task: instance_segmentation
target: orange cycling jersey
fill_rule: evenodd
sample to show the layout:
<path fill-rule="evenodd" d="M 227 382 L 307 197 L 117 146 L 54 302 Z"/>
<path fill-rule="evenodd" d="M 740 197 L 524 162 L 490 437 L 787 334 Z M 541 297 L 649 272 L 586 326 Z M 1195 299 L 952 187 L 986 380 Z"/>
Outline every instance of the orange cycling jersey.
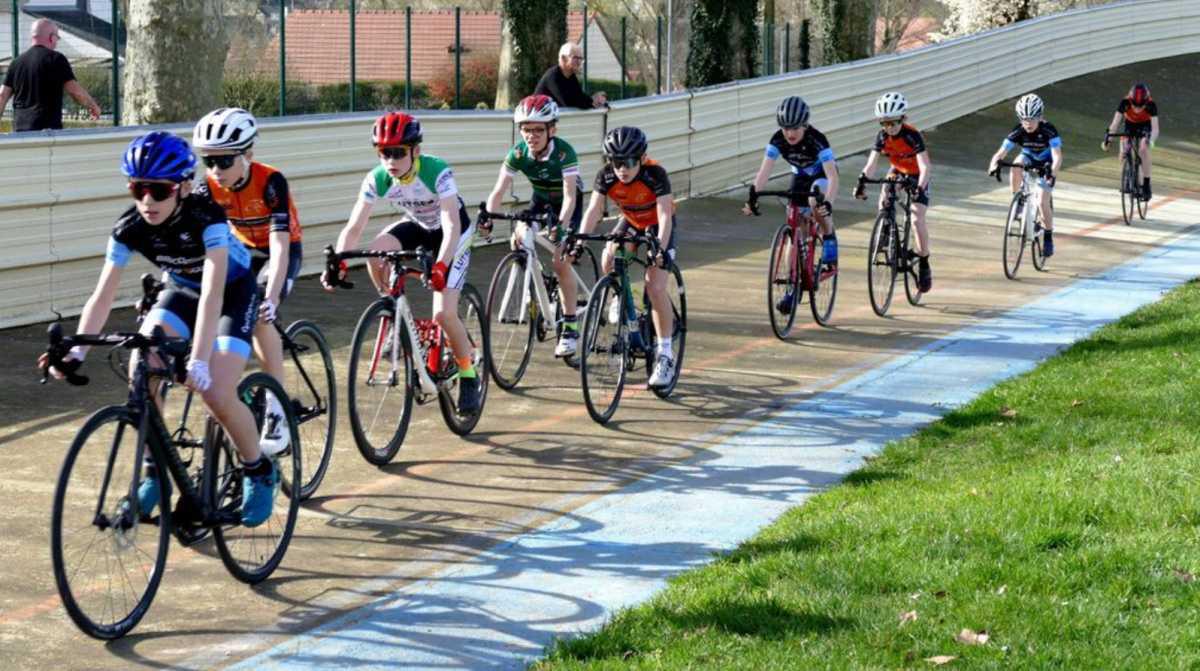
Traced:
<path fill-rule="evenodd" d="M 606 165 L 597 175 L 594 186 L 595 191 L 610 198 L 617 204 L 626 220 L 637 229 L 644 230 L 659 223 L 657 215 L 657 199 L 662 196 L 670 196 L 671 190 L 668 174 L 664 168 L 653 160 L 644 159 L 636 177 L 628 185 L 620 181 L 611 165 Z M 671 202 L 672 212 L 675 205 Z"/>
<path fill-rule="evenodd" d="M 276 232 L 290 232 L 289 241 L 293 243 L 301 241 L 301 229 L 296 209 L 285 178 L 277 169 L 263 163 L 251 162 L 250 175 L 245 184 L 235 190 L 224 188 L 211 177 L 207 177 L 206 184 L 213 200 L 224 209 L 235 234 L 247 247 L 265 251 L 269 249 L 269 234 Z"/>
<path fill-rule="evenodd" d="M 1147 101 L 1146 105 L 1140 109 L 1134 107 L 1132 101 L 1128 98 L 1123 98 L 1119 104 L 1117 111 L 1122 114 L 1126 122 L 1130 124 L 1145 124 L 1149 123 L 1151 118 L 1157 116 L 1157 105 L 1152 99 Z"/>
<path fill-rule="evenodd" d="M 903 123 L 900 131 L 894 136 L 888 134 L 886 130 L 880 129 L 875 142 L 874 149 L 882 155 L 887 156 L 895 171 L 908 175 L 918 175 L 920 171 L 916 156 L 926 150 L 923 138 L 920 132 L 912 126 Z"/>

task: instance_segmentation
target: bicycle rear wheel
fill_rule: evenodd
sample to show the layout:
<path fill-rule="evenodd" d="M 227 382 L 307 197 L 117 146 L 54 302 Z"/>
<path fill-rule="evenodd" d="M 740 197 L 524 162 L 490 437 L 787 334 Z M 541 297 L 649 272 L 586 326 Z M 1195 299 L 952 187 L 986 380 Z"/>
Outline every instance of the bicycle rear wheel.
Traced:
<path fill-rule="evenodd" d="M 488 347 L 489 336 L 485 320 L 482 301 L 477 290 L 471 284 L 465 284 L 459 296 L 457 313 L 466 330 L 472 352 L 472 356 L 480 384 L 480 410 L 467 414 L 460 413 L 458 409 L 458 378 L 449 386 L 440 389 L 438 395 L 439 405 L 447 426 L 457 435 L 467 435 L 475 428 L 481 416 L 485 405 L 489 383 L 488 361 L 484 354 Z M 457 370 L 452 351 L 447 341 L 443 346 L 443 367 L 454 365 Z"/>
<path fill-rule="evenodd" d="M 412 344 L 407 342 L 407 325 L 394 319 L 392 300 L 380 299 L 369 306 L 358 321 L 351 341 L 347 396 L 350 424 L 357 448 L 369 463 L 379 466 L 388 464 L 402 446 L 411 417 L 414 395 L 410 355 Z M 393 357 L 392 348 L 398 348 Z"/>
<path fill-rule="evenodd" d="M 870 239 L 867 268 L 869 294 L 873 310 L 879 316 L 885 316 L 890 306 L 893 296 L 898 265 L 896 231 L 893 215 L 888 211 L 878 213 Z"/>
<path fill-rule="evenodd" d="M 1025 205 L 1021 192 L 1013 195 L 1005 225 L 1003 245 L 1003 265 L 1005 276 L 1009 279 L 1015 279 L 1023 256 L 1026 238 L 1023 209 Z"/>
<path fill-rule="evenodd" d="M 1148 198 L 1146 198 L 1143 188 L 1138 184 L 1136 203 L 1136 207 L 1138 215 L 1141 220 L 1145 220 L 1148 203 Z M 1140 171 L 1141 162 L 1140 159 L 1136 162 L 1134 173 L 1136 182 L 1136 176 Z"/>
<path fill-rule="evenodd" d="M 1138 192 L 1136 181 L 1136 169 L 1131 155 L 1133 151 L 1132 147 L 1125 155 L 1122 160 L 1121 188 L 1122 212 L 1123 219 L 1126 226 L 1131 224 L 1137 200 Z"/>
<path fill-rule="evenodd" d="M 579 353 L 582 389 L 587 410 L 594 421 L 603 424 L 611 418 L 619 403 L 626 375 L 630 333 L 628 324 L 624 316 L 629 309 L 628 298 L 615 278 L 607 275 L 596 284 L 591 303 L 594 308 L 587 311 L 583 327 Z M 615 296 L 619 302 L 618 319 L 610 322 L 607 307 Z"/>
<path fill-rule="evenodd" d="M 838 270 L 836 266 L 827 266 L 822 263 L 822 237 L 815 233 L 810 236 L 809 248 L 807 252 L 807 260 L 810 264 L 812 276 L 812 285 L 809 292 L 811 311 L 816 322 L 823 326 L 828 326 L 831 318 L 836 298 L 838 278 Z"/>
<path fill-rule="evenodd" d="M 1042 215 L 1038 210 L 1034 222 L 1034 234 L 1030 242 L 1030 256 L 1035 270 L 1044 271 L 1046 263 L 1046 258 L 1044 254 L 1044 238 L 1045 232 L 1042 226 Z"/>
<path fill-rule="evenodd" d="M 135 518 L 136 496 L 131 495 L 135 471 L 142 467 L 137 455 L 138 426 L 131 412 L 123 406 L 105 407 L 88 418 L 67 451 L 56 486 L 51 521 L 51 550 L 55 580 L 62 602 L 72 620 L 86 635 L 105 640 L 120 638 L 134 628 L 147 611 L 161 581 L 166 563 L 170 528 L 169 479 L 165 476 L 158 478 L 159 513 L 156 520 Z"/>
<path fill-rule="evenodd" d="M 796 239 L 789 224 L 782 224 L 773 238 L 768 268 L 767 291 L 767 305 L 770 323 L 774 334 L 780 339 L 786 339 L 794 324 L 800 293 L 798 272 L 795 260 L 798 253 L 795 243 Z"/>
<path fill-rule="evenodd" d="M 287 550 L 299 511 L 299 497 L 287 497 L 285 506 L 276 505 L 265 522 L 253 528 L 241 525 L 243 466 L 231 440 L 214 420 L 211 424 L 205 458 L 207 498 L 224 517 L 240 521 L 221 524 L 212 529 L 218 553 L 227 569 L 237 580 L 254 585 L 268 578 L 278 566 Z M 257 371 L 246 376 L 238 385 L 238 398 L 249 406 L 257 428 L 261 430 L 267 410 L 267 397 L 272 394 L 284 409 L 291 437 L 289 447 L 270 457 L 276 470 L 276 486 L 284 479 L 301 483 L 302 471 L 302 451 L 298 449 L 299 431 L 292 405 L 281 385 L 273 377 Z"/>
<path fill-rule="evenodd" d="M 669 384 L 658 387 L 649 387 L 656 396 L 664 399 L 670 396 L 678 382 L 683 365 L 687 331 L 685 285 L 678 267 L 673 261 L 668 269 L 667 292 L 670 302 L 673 321 L 671 347 L 675 365 L 674 374 Z M 643 292 L 643 308 L 648 329 L 649 341 L 645 343 L 647 353 L 646 360 L 647 376 L 652 373 L 656 355 L 657 330 L 654 325 L 649 295 Z"/>
<path fill-rule="evenodd" d="M 923 295 L 919 288 L 919 278 L 918 274 L 920 258 L 913 243 L 913 228 L 911 219 L 906 218 L 900 249 L 904 257 L 903 265 L 905 269 L 904 282 L 906 297 L 910 305 L 915 306 L 919 305 Z"/>
<path fill-rule="evenodd" d="M 320 329 L 311 322 L 302 320 L 294 322 L 287 327 L 285 348 L 283 385 L 289 396 L 298 423 L 305 475 L 299 490 L 300 501 L 308 499 L 317 489 L 325 476 L 333 453 L 337 414 L 336 383 L 331 352 Z M 294 484 L 285 477 L 282 483 L 283 490 L 289 496 L 295 496 Z"/>
<path fill-rule="evenodd" d="M 503 258 L 495 270 L 490 283 L 487 306 L 487 318 L 490 337 L 485 348 L 485 354 L 492 377 L 500 388 L 510 391 L 519 383 L 527 369 L 530 360 L 537 322 L 541 317 L 535 297 L 534 288 L 529 282 L 526 267 L 526 257 L 524 252 L 511 252 Z"/>

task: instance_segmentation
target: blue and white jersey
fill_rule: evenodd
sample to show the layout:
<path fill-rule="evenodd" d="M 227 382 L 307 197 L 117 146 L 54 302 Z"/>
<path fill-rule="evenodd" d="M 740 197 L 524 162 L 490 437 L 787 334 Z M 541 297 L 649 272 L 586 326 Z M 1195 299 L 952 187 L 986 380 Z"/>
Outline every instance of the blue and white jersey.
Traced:
<path fill-rule="evenodd" d="M 788 143 L 781 130 L 777 130 L 770 140 L 765 151 L 766 158 L 776 160 L 782 157 L 791 167 L 794 174 L 815 177 L 823 173 L 822 163 L 829 161 L 834 161 L 835 157 L 827 139 L 821 132 L 808 126 L 801 141 L 794 145 Z"/>
<path fill-rule="evenodd" d="M 1001 146 L 1005 152 L 1019 146 L 1023 155 L 1039 162 L 1049 162 L 1051 158 L 1051 148 L 1061 148 L 1062 140 L 1056 128 L 1046 121 L 1042 121 L 1036 130 L 1028 134 L 1019 123 L 1008 135 Z"/>

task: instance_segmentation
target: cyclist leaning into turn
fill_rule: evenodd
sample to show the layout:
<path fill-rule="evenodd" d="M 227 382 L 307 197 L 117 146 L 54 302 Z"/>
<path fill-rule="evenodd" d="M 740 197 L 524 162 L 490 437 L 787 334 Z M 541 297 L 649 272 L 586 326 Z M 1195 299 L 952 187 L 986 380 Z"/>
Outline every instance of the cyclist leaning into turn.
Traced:
<path fill-rule="evenodd" d="M 422 130 L 416 118 L 404 113 L 392 112 L 377 118 L 372 129 L 372 143 L 378 154 L 380 164 L 364 177 L 357 201 L 347 223 L 339 234 L 336 245 L 337 252 L 356 248 L 377 201 L 384 200 L 402 210 L 405 216 L 378 234 L 368 248 L 380 251 L 415 250 L 420 247 L 437 251 L 430 278 L 433 294 L 433 315 L 448 337 L 459 368 L 459 410 L 464 413 L 477 412 L 481 405 L 481 384 L 475 367 L 471 343 L 457 311 L 459 295 L 466 278 L 475 229 L 459 193 L 451 168 L 439 157 L 421 152 Z M 381 294 L 388 291 L 389 267 L 383 259 L 369 259 L 368 268 L 372 281 Z M 333 291 L 332 280 L 323 273 L 322 282 L 326 290 Z M 343 261 L 339 274 L 345 278 L 346 266 Z"/>
<path fill-rule="evenodd" d="M 905 98 L 900 92 L 890 92 L 882 95 L 875 103 L 875 115 L 882 127 L 877 136 L 854 192 L 855 199 L 866 200 L 865 186 L 861 178 L 873 179 L 876 161 L 880 155 L 886 156 L 891 164 L 888 177 L 901 175 L 916 179 L 916 191 L 912 201 L 912 213 L 917 233 L 918 273 L 918 288 L 921 293 L 928 293 L 932 286 L 932 275 L 929 261 L 930 245 L 926 221 L 926 212 L 929 205 L 929 185 L 931 164 L 922 134 L 912 125 L 905 123 L 908 106 Z M 887 188 L 881 187 L 878 207 L 882 211 L 887 205 Z"/>
<path fill-rule="evenodd" d="M 1044 229 L 1043 250 L 1045 258 L 1054 254 L 1053 237 L 1053 215 L 1051 196 L 1063 159 L 1061 137 L 1055 127 L 1044 119 L 1044 105 L 1040 97 L 1031 93 L 1019 98 L 1014 107 L 1020 122 L 1008 135 L 990 161 L 989 174 L 997 171 L 997 164 L 1012 148 L 1021 147 L 1020 162 L 1027 166 L 1049 165 L 1050 173 L 1038 181 L 1041 191 L 1039 204 Z M 1020 190 L 1023 169 L 1013 168 L 1010 174 L 1010 182 L 1013 194 Z"/>
<path fill-rule="evenodd" d="M 140 328 L 146 335 L 159 326 L 168 336 L 192 339 L 186 385 L 200 395 L 214 418 L 219 421 L 233 440 L 243 464 L 243 525 L 250 527 L 261 525 L 270 515 L 279 478 L 272 460 L 264 456 L 251 410 L 237 398 L 236 388 L 250 354 L 252 334 L 259 305 L 247 250 L 230 231 L 225 212 L 207 197 L 190 191 L 196 157 L 185 140 L 163 132 L 152 132 L 131 141 L 120 164 L 135 202 L 117 220 L 107 246 L 106 258 L 98 283 L 86 303 L 77 328 L 78 334 L 96 334 L 104 328 L 120 284 L 121 275 L 135 251 L 168 274 L 167 284 Z M 143 512 L 149 514 L 158 503 L 157 470 L 150 464 L 137 494 Z M 63 364 L 73 371 L 83 363 L 87 348 L 75 347 Z"/>
<path fill-rule="evenodd" d="M 1124 124 L 1123 132 L 1133 134 L 1139 132 L 1142 136 L 1139 141 L 1139 153 L 1141 157 L 1141 172 L 1144 195 L 1147 200 L 1151 197 L 1151 148 L 1155 145 L 1159 132 L 1159 124 L 1157 104 L 1151 97 L 1147 84 L 1137 82 L 1130 90 L 1127 96 L 1121 100 L 1108 127 L 1108 133 L 1116 133 L 1118 124 L 1123 120 Z M 1130 138 L 1121 137 L 1121 157 L 1128 151 Z M 1107 137 L 1102 143 L 1102 149 L 1107 152 L 1109 145 Z"/>
<path fill-rule="evenodd" d="M 790 191 L 819 191 L 825 196 L 823 202 L 817 207 L 814 199 L 809 199 L 810 207 L 822 226 L 823 238 L 822 263 L 829 266 L 836 265 L 838 261 L 837 243 L 832 212 L 838 188 L 838 173 L 834 154 L 825 136 L 809 124 L 810 108 L 800 96 L 792 96 L 783 100 L 777 108 L 776 117 L 780 130 L 776 131 L 767 144 L 763 160 L 751 186 L 750 199 L 743 208 L 743 214 L 749 215 L 758 209 L 756 192 L 762 189 L 769 179 L 775 163 L 781 157 L 791 165 L 792 175 Z M 780 312 L 786 312 L 792 305 L 791 296 L 783 296 L 777 306 Z"/>
<path fill-rule="evenodd" d="M 656 363 L 647 384 L 652 387 L 668 386 L 674 378 L 675 361 L 672 348 L 673 314 L 667 290 L 668 272 L 664 269 L 676 258 L 675 209 L 668 173 L 661 165 L 645 156 L 648 144 L 645 134 L 636 127 L 622 126 L 607 132 L 603 142 L 605 165 L 597 174 L 589 205 L 583 216 L 581 233 L 590 234 L 602 218 L 606 198 L 611 199 L 620 208 L 622 219 L 611 232 L 616 235 L 627 233 L 631 227 L 647 234 L 656 236 L 663 254 L 652 259 L 646 270 L 645 292 L 649 296 L 657 340 Z M 603 273 L 612 272 L 617 245 L 610 242 L 605 248 L 602 258 Z"/>
<path fill-rule="evenodd" d="M 506 155 L 497 181 L 486 202 L 487 211 L 499 211 L 505 194 L 518 172 L 525 175 L 534 188 L 529 210 L 533 213 L 553 212 L 560 223 L 569 222 L 569 231 L 578 230 L 582 215 L 582 183 L 577 155 L 573 147 L 557 135 L 558 105 L 547 95 L 533 95 L 523 99 L 514 110 L 514 121 L 522 138 Z M 555 350 L 555 357 L 568 357 L 576 352 L 578 336 L 576 309 L 577 289 L 571 272 L 570 261 L 560 244 L 555 250 L 553 262 L 563 308 L 563 329 Z M 513 231 L 512 244 L 514 248 L 525 233 L 527 224 L 518 221 Z M 546 232 L 552 241 L 562 241 L 558 227 Z"/>
<path fill-rule="evenodd" d="M 253 144 L 257 137 L 257 122 L 253 115 L 241 108 L 219 108 L 203 117 L 194 128 L 193 145 L 206 167 L 206 181 L 196 190 L 201 196 L 208 195 L 224 209 L 234 234 L 251 252 L 251 273 L 256 277 L 262 299 L 259 310 L 259 321 L 254 331 L 254 349 L 265 371 L 283 383 L 283 354 L 280 336 L 271 323 L 275 320 L 278 307 L 291 291 L 302 262 L 301 230 L 296 208 L 285 175 L 271 166 L 254 160 Z M 267 417 L 263 427 L 263 442 L 278 443 L 276 452 L 286 447 L 289 436 L 282 409 L 274 396 L 268 395 Z"/>

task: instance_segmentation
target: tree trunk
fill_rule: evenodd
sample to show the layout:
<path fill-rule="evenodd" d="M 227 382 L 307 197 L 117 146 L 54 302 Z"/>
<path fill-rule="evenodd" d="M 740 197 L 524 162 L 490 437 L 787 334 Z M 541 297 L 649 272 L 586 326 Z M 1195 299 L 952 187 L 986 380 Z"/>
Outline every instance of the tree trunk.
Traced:
<path fill-rule="evenodd" d="M 126 16 L 127 38 L 124 78 L 123 119 L 127 124 L 150 124 L 193 120 L 220 105 L 228 38 L 224 25 L 223 0 L 141 0 L 132 3 Z"/>
<path fill-rule="evenodd" d="M 515 65 L 513 57 L 514 44 L 512 31 L 508 20 L 502 15 L 501 25 L 502 29 L 497 84 L 497 90 L 493 109 L 499 110 L 512 109 L 520 99 L 514 85 Z"/>
<path fill-rule="evenodd" d="M 820 66 L 870 57 L 873 53 L 875 7 L 874 0 L 813 0 L 811 7 L 813 14 L 813 32 L 819 44 L 816 61 Z"/>
<path fill-rule="evenodd" d="M 496 109 L 510 108 L 523 97 L 532 94 L 541 75 L 556 62 L 559 48 L 567 40 L 567 0 L 504 0 L 501 14 L 502 30 L 502 42 L 497 91 Z M 501 105 L 502 95 L 507 98 Z"/>

